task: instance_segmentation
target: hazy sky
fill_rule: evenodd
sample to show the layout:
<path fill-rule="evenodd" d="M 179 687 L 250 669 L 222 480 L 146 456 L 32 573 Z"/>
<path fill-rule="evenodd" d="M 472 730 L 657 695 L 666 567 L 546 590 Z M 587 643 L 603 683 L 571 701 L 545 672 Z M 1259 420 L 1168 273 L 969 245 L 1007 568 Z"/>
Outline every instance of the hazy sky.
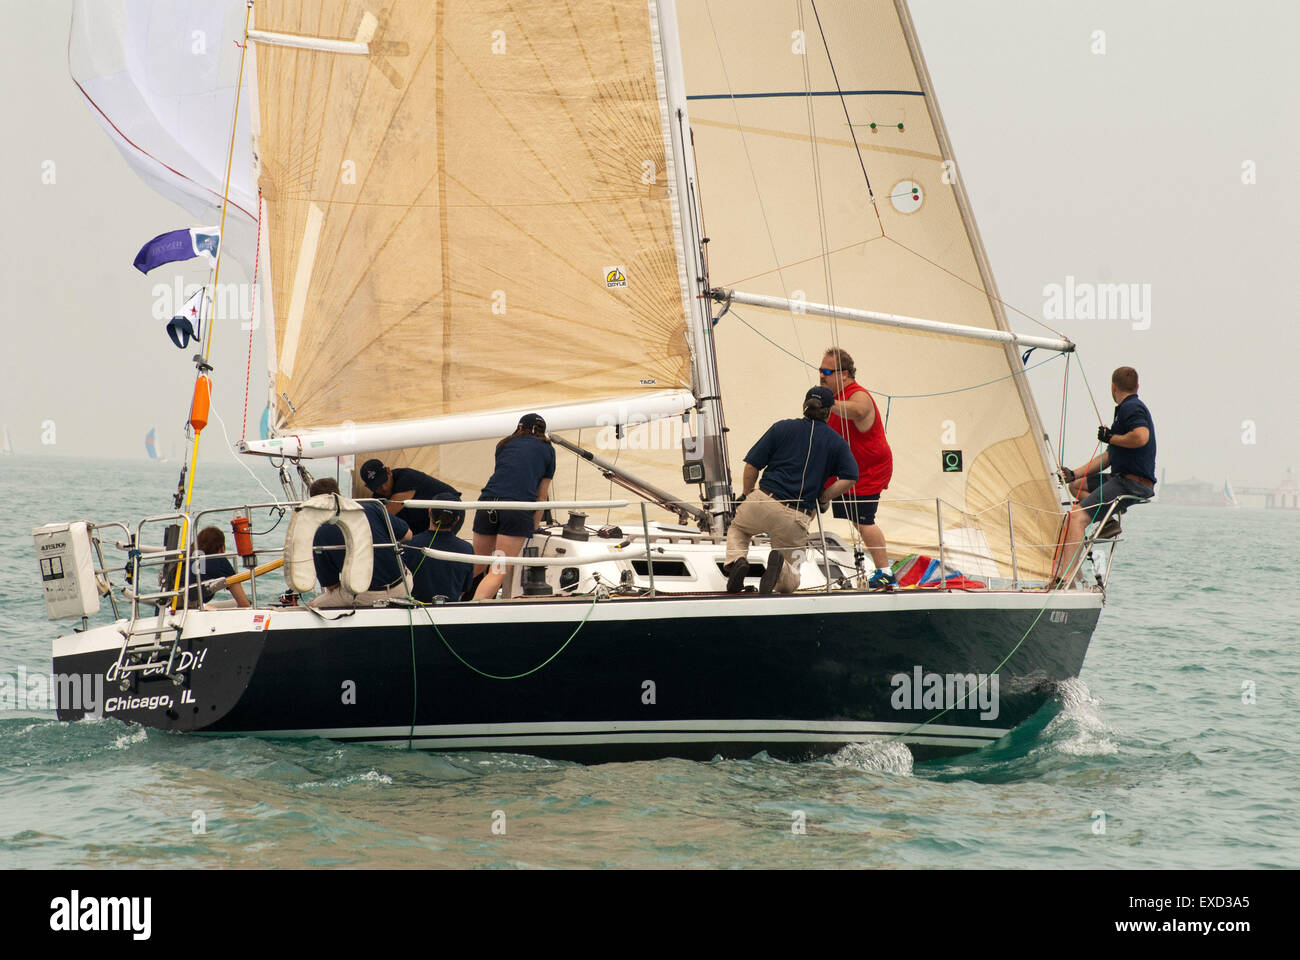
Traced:
<path fill-rule="evenodd" d="M 1051 320 L 1079 344 L 1082 365 L 1109 422 L 1108 372 L 1121 363 L 1136 366 L 1157 425 L 1160 463 L 1171 481 L 1191 477 L 1270 485 L 1300 459 L 1295 360 L 1300 351 L 1294 278 L 1300 258 L 1300 193 L 1295 168 L 1300 151 L 1300 66 L 1292 48 L 1300 29 L 1300 4 L 1169 0 L 911 0 L 918 32 L 1002 298 L 1041 319 L 1050 284 L 1124 283 L 1150 291 L 1150 327 L 1123 320 Z M 174 349 L 151 314 L 153 284 L 130 266 L 139 245 L 158 233 L 192 224 L 188 214 L 151 192 L 130 170 L 89 112 L 68 76 L 66 57 L 71 0 L 1 1 L 8 27 L 0 36 L 6 137 L 0 163 L 5 228 L 0 240 L 4 340 L 0 414 L 21 454 L 141 456 L 143 433 L 156 423 L 165 449 L 179 440 L 194 375 L 187 356 Z M 247 337 L 231 327 L 215 341 L 219 409 L 235 437 L 241 428 Z M 1096 419 L 1073 375 L 1065 460 L 1076 465 L 1092 450 Z M 1060 418 L 1060 365 L 1050 364 L 1051 376 L 1031 375 L 1041 412 L 1055 439 Z M 260 342 L 253 363 L 252 433 L 264 390 Z M 43 421 L 55 423 L 55 445 L 41 445 Z M 1042 329 L 1012 314 L 1012 326 L 1030 334 Z M 45 162 L 54 161 L 55 183 L 41 183 Z M 223 264 L 229 280 L 245 281 L 237 267 Z M 1255 184 L 1242 183 L 1246 163 L 1253 163 Z M 190 267 L 189 279 L 201 282 L 207 270 Z"/>

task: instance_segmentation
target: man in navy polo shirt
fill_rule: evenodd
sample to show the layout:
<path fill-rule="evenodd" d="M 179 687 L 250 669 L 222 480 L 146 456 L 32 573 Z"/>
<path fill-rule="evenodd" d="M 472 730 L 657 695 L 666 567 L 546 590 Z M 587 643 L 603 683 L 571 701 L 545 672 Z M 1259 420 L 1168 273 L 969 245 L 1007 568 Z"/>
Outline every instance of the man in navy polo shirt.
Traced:
<path fill-rule="evenodd" d="M 794 593 L 800 580 L 794 559 L 807 543 L 807 529 L 815 508 L 825 509 L 833 499 L 852 487 L 858 478 L 858 467 L 847 442 L 825 423 L 836 400 L 830 390 L 821 386 L 810 389 L 805 396 L 802 418 L 775 422 L 745 457 L 742 496 L 728 532 L 725 569 L 728 575 L 727 592 L 740 593 L 748 570 L 747 554 L 753 535 L 768 533 L 772 547 L 760 584 L 759 593 Z M 839 478 L 832 485 L 826 485 L 831 476 Z"/>
<path fill-rule="evenodd" d="M 429 522 L 429 508 L 410 509 L 404 506 L 405 500 L 460 500 L 459 492 L 441 480 L 412 468 L 396 468 L 389 470 L 379 459 L 372 459 L 364 463 L 359 473 L 362 480 L 376 499 L 386 500 L 385 508 L 392 516 L 401 518 L 414 534 L 427 531 Z"/>
<path fill-rule="evenodd" d="M 1067 583 L 1071 581 L 1082 559 L 1081 545 L 1086 525 L 1103 518 L 1109 505 L 1120 496 L 1154 497 L 1156 444 L 1153 421 L 1149 410 L 1137 394 L 1139 385 L 1138 374 L 1133 367 L 1116 368 L 1112 376 L 1112 397 L 1117 405 L 1111 427 L 1100 426 L 1097 440 L 1108 445 L 1106 450 L 1078 470 L 1062 468 L 1061 477 L 1080 500 L 1069 514 L 1059 547 L 1053 583 L 1059 579 Z M 1102 533 L 1111 536 L 1119 534 L 1118 519 L 1113 518 Z M 1109 474 L 1100 472 L 1109 467 Z"/>

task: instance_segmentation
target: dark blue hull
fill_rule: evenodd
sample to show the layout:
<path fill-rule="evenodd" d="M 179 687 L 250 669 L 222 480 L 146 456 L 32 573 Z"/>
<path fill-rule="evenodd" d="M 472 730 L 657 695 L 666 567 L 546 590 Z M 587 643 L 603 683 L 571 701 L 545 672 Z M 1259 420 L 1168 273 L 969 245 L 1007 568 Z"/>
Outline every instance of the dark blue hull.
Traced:
<path fill-rule="evenodd" d="M 920 756 L 965 752 L 992 742 L 1040 710 L 1062 680 L 1078 675 L 1100 610 L 1097 595 L 1054 596 L 1046 609 L 1046 594 L 952 594 L 643 599 L 605 602 L 557 601 L 401 610 L 364 610 L 328 623 L 305 610 L 271 612 L 267 629 L 230 630 L 250 613 L 191 614 L 180 649 L 191 656 L 177 683 L 163 676 L 135 677 L 127 694 L 110 674 L 102 713 L 162 729 L 411 745 L 417 748 L 508 751 L 594 762 L 664 757 L 747 757 L 759 752 L 800 760 L 876 737 L 900 737 Z M 103 674 L 116 659 L 117 647 L 93 650 L 55 654 L 55 673 Z M 60 707 L 59 718 L 74 721 L 88 710 Z"/>

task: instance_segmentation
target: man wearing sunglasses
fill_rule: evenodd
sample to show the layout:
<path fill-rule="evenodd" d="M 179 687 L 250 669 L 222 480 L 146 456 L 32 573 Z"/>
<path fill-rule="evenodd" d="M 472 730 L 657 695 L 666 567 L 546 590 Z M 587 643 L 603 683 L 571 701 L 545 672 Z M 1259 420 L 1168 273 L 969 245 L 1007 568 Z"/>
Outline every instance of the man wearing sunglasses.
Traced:
<path fill-rule="evenodd" d="M 849 492 L 832 503 L 834 517 L 851 521 L 859 532 L 876 568 L 868 582 L 871 588 L 892 587 L 897 582 L 889 567 L 885 536 L 874 521 L 881 493 L 887 488 L 892 476 L 892 453 L 872 394 L 854 380 L 856 369 L 852 358 L 844 349 L 833 347 L 826 351 L 819 371 L 821 385 L 834 392 L 835 402 L 826 425 L 847 440 L 858 466 L 859 479 Z"/>

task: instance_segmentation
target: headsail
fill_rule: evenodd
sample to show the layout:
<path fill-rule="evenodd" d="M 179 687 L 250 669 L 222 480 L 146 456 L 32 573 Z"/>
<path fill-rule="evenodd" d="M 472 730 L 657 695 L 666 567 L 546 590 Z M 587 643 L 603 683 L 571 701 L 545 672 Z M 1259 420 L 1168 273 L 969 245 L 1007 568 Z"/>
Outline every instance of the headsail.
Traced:
<path fill-rule="evenodd" d="M 324 428 L 566 404 L 691 388 L 690 366 L 649 8 L 646 0 L 580 0 L 560 8 L 548 0 L 396 1 L 364 29 L 371 6 L 354 0 L 327 0 L 307 5 L 261 0 L 254 8 L 256 30 L 352 43 L 366 36 L 365 53 L 258 42 L 261 184 L 267 202 L 277 344 L 277 433 L 287 435 Z M 401 458 L 471 488 L 491 470 L 490 445 L 482 451 L 443 448 Z M 680 455 L 667 456 L 678 472 Z"/>
<path fill-rule="evenodd" d="M 221 209 L 240 51 L 236 44 L 243 38 L 244 3 L 161 0 L 75 0 L 68 53 L 71 74 L 95 116 L 136 173 L 155 190 L 205 222 Z M 246 118 L 236 139 L 230 190 L 227 252 L 250 267 L 254 254 L 257 208 L 251 128 Z M 245 96 L 251 90 L 251 70 L 245 78 Z M 256 111 L 243 110 L 244 119 Z"/>
<path fill-rule="evenodd" d="M 960 183 L 904 6 L 887 0 L 703 0 L 680 4 L 679 18 L 714 286 L 994 329 L 1008 329 Z M 879 519 L 894 552 L 937 549 L 936 499 L 943 499 L 945 544 L 974 552 L 954 559 L 969 572 L 1012 575 L 1007 500 L 1014 504 L 1017 573 L 1024 579 L 1048 576 L 1060 515 L 1034 401 L 1014 374 L 1023 367 L 1012 347 L 746 306 L 734 310 L 715 329 L 734 460 L 776 419 L 794 415 L 826 347 L 836 344 L 855 357 L 859 381 L 876 393 L 894 454 L 894 474 Z M 961 451 L 961 472 L 944 472 L 956 464 L 943 451 Z"/>

